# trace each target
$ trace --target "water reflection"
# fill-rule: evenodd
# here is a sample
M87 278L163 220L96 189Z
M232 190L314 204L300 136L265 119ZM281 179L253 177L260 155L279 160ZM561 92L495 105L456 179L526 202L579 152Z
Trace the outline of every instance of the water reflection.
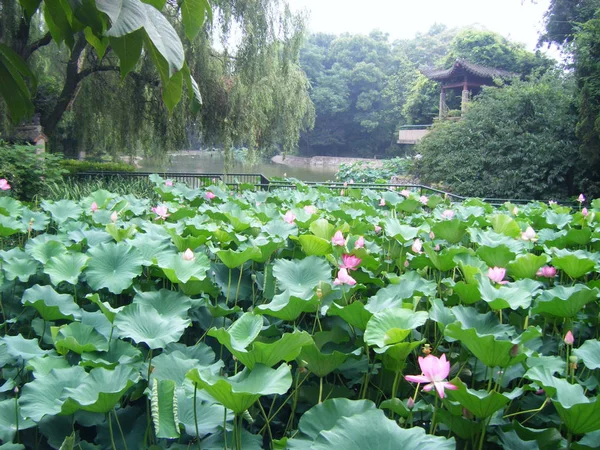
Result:
M140 171L204 173L224 173L224 156L218 152L185 152L171 154L166 162L148 159L140 162ZM261 162L251 165L235 159L228 173L261 173L267 177L291 177L306 181L322 181L335 180L336 167L311 166L307 167L293 167L267 162Z

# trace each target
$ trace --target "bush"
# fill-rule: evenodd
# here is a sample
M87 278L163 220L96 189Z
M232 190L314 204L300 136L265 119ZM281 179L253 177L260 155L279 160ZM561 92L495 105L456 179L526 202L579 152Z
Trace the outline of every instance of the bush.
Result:
M60 162L63 156L45 153L36 154L36 147L29 145L14 145L0 142L0 178L6 178L11 186L12 195L20 200L31 201L37 196L44 196L48 191L48 187L49 183L54 183L62 178L62 174L65 172L61 167Z
M389 183L392 176L394 176L406 174L409 166L411 163L411 159L405 158L394 158L390 160L384 160L380 166L373 166L372 162L366 162L360 161L352 163L342 163L336 175L338 181L348 181L352 180L358 183Z
M104 172L135 172L135 166L122 162L107 162L85 161L68 159L61 161L61 166L67 171L72 174L83 172L97 171Z

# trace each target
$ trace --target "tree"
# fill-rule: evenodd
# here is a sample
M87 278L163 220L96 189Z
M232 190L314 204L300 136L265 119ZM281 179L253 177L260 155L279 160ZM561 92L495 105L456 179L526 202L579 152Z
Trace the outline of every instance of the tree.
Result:
M600 7L600 0L551 0L548 9L545 14L545 25L546 29L545 33L540 36L539 43L555 44L561 46L566 45L572 42L580 24L584 23L593 18Z
M422 156L415 169L422 182L435 184L439 183L453 192L467 196L538 199L566 198L579 192L584 187L588 193L585 177L585 165L579 162L577 140L574 133L576 118L573 107L574 93L573 81L558 73L549 72L545 75L526 81L516 81L504 87L486 87L474 101L460 122L443 122L435 126L432 132L420 141L416 148Z

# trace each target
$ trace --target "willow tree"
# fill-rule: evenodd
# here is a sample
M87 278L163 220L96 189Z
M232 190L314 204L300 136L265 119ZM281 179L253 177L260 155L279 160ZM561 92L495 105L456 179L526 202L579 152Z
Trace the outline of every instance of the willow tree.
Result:
M109 33L92 36L81 31L75 32L67 46L45 45L24 56L40 82L34 104L55 150L121 153L145 152L179 148L202 141L212 145L243 145L253 149L275 146L288 152L294 149L301 129L312 125L313 109L307 94L307 83L297 64L298 47L303 33L303 20L292 16L286 6L277 0L226 0L212 2L208 21L200 29L198 21L190 23L190 9L205 3L198 0L146 2L158 7L175 34L171 42L183 42L182 68L174 73L165 58L149 40L149 33L142 27L128 34L126 40L104 39L115 26L111 16L101 10L107 4L143 3L138 0L120 0L114 3L105 0L60 2L67 5L83 5L103 13ZM45 1L41 12L31 15L27 47L47 37L46 30L53 30ZM201 109L194 104L200 97L204 100ZM192 96L181 95L186 85ZM65 66L51 61L67 61ZM65 87L70 87L68 95L64 95ZM131 48L138 58L131 57Z

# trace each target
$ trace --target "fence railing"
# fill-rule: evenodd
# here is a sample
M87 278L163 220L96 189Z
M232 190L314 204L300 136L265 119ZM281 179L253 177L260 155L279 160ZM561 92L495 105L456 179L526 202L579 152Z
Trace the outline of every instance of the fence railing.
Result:
M250 185L257 189L267 190L280 189L297 189L299 184L288 180L271 180L262 174L234 173L201 173L169 172L80 172L69 176L83 181L99 179L114 180L131 180L148 179L151 174L155 173L166 179L187 184L191 188L201 188L219 182L223 183L234 189L238 188L244 185ZM428 186L417 184L388 184L366 183L318 182L302 182L302 184L313 187L323 187L339 191L346 189L368 189L378 191L384 191L408 189L416 192L420 195L437 194L458 202L469 198ZM481 198L482 201L495 205L499 205L509 202L516 204L525 204L533 201L529 199ZM561 204L569 204L569 201L561 201Z

